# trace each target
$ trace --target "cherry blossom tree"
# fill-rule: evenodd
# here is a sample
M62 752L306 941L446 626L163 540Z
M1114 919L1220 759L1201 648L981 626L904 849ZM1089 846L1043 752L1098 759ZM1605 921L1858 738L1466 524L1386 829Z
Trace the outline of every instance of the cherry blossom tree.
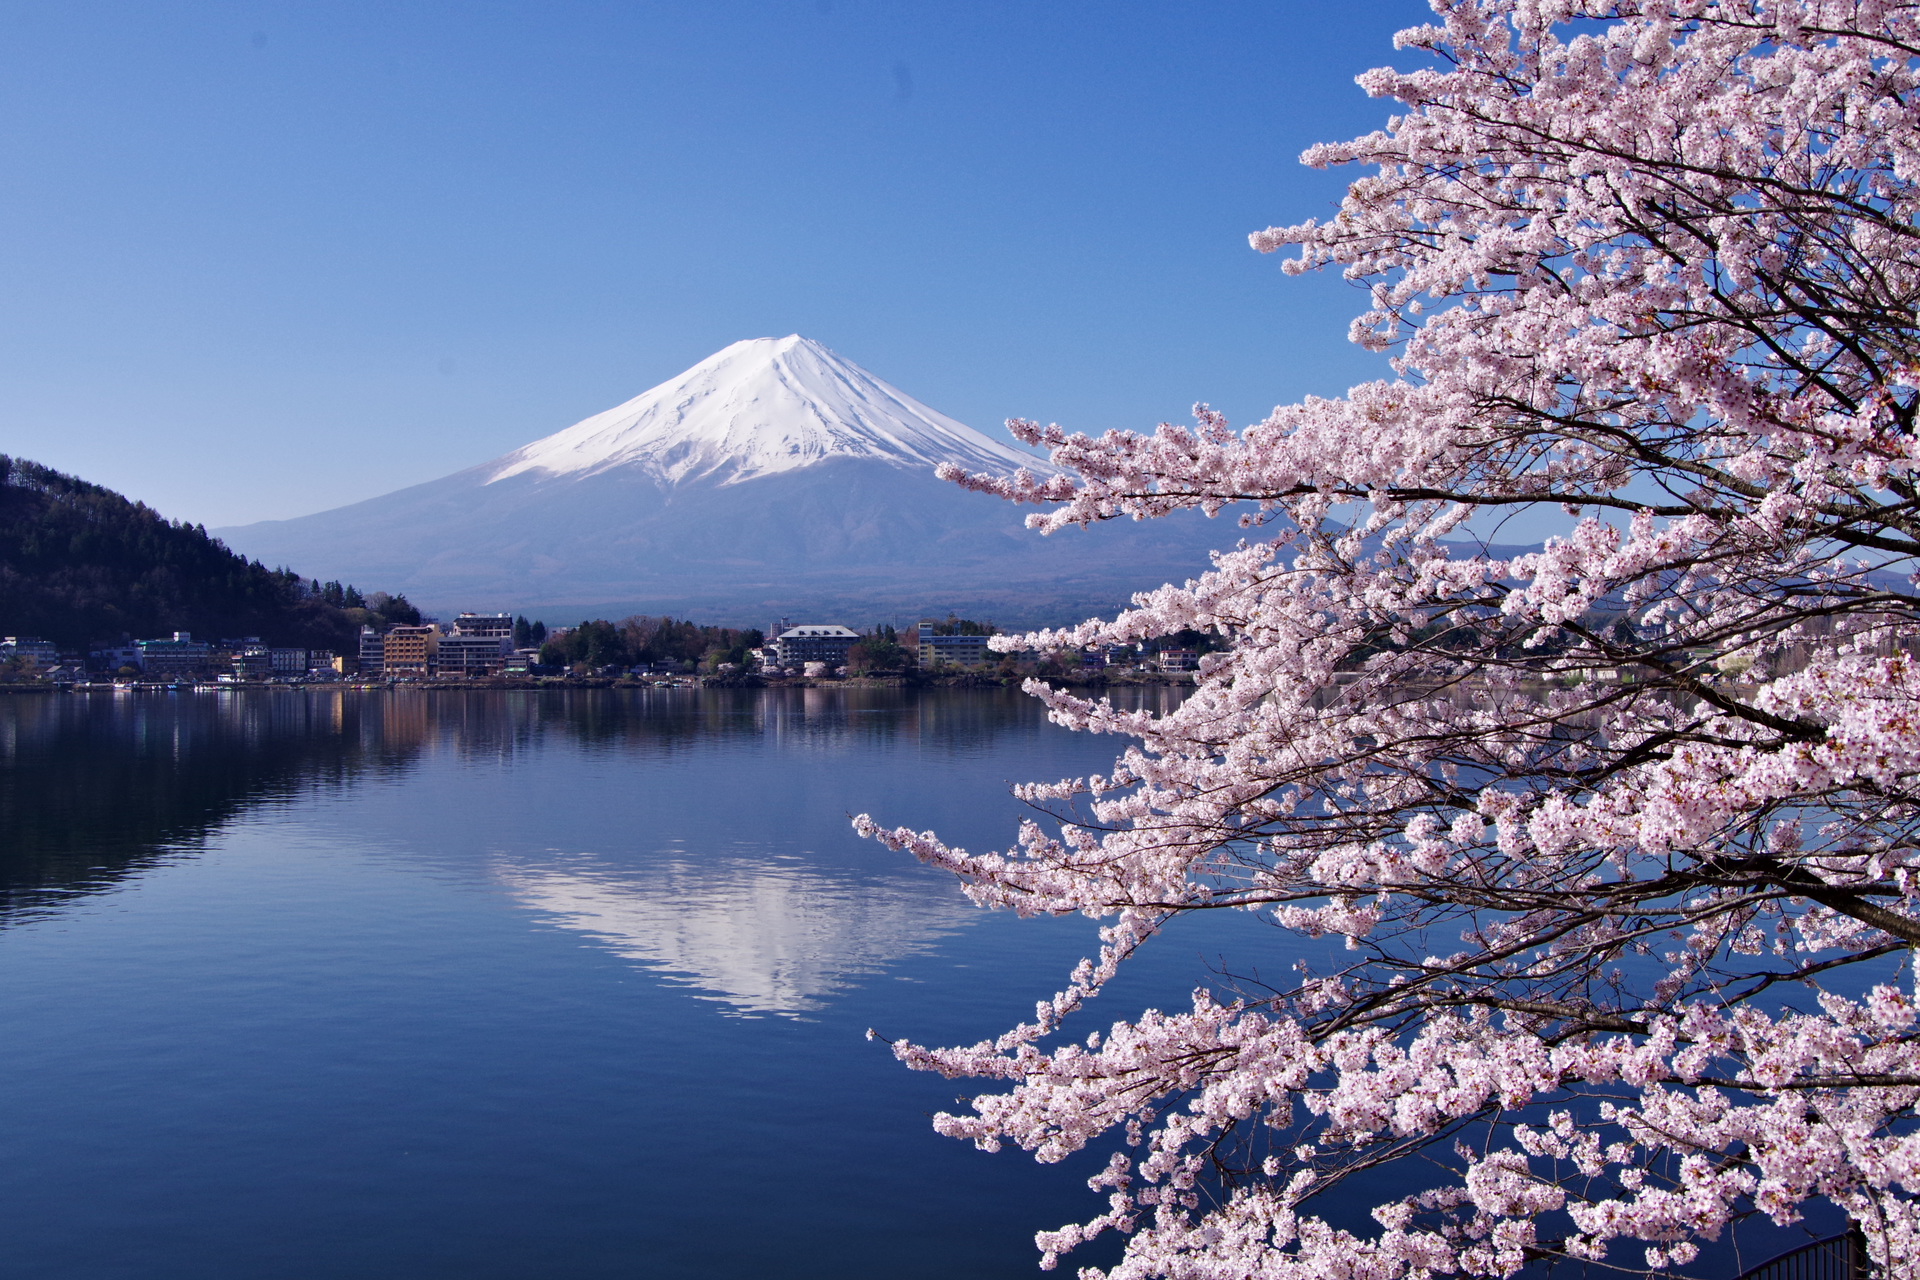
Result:
M1916 659L1920 349L1920 3L1862 0L1433 0L1437 21L1398 37L1423 65L1360 77L1402 113L1369 137L1309 150L1310 165L1368 165L1334 216L1254 234L1294 272L1337 266L1371 291L1352 338L1392 357L1393 378L1289 406L1240 431L1201 406L1195 425L1091 437L1023 421L1015 431L1071 470L1066 478L948 476L1047 509L1028 520L1041 529L1193 509L1259 511L1204 576L1143 594L1118 617L996 642L1005 649L1127 642L1194 628L1227 638L1178 709L1157 716L1031 684L1060 724L1133 739L1109 774L1022 789L1043 811L1006 851L979 853L862 816L860 829L958 875L975 901L1033 916L1079 912L1101 920L1100 947L1027 1022L979 1045L892 1047L908 1066L999 1083L935 1126L991 1150L1014 1143L1045 1161L1108 1150L1100 1216L1039 1234L1044 1264L1108 1230L1127 1237L1114 1278L1509 1276L1537 1261L1582 1260L1629 1274L1676 1274L1742 1220L1845 1211L1887 1276L1920 1275L1920 1053L1910 952L1920 944L1920 668ZM1228 909L1262 914L1283 957L1331 937L1333 958L1095 1029L1074 1021L1123 964L1176 916ZM1564 511L1563 533L1520 555L1487 543L1508 514ZM1372 1226L1335 1225L1329 1208L1372 1188Z

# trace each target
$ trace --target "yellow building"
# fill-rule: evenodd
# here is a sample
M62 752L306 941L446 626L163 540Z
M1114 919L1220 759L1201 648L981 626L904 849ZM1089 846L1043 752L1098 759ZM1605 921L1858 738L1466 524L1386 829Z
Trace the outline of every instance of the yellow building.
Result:
M382 666L386 675L417 675L423 677L429 674L438 648L438 628L430 624L393 626L385 635Z

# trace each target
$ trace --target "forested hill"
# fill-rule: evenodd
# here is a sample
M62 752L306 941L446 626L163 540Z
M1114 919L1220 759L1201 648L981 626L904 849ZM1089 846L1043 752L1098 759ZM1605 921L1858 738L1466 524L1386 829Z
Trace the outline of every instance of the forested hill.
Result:
M258 635L271 643L342 650L351 644L368 611L343 606L362 603L357 592L333 583L324 588L284 569L270 569L233 552L199 526L171 521L120 494L32 462L0 455L0 634L40 636L70 648L127 636L146 638L181 630L209 639ZM404 601L375 597L389 615L412 612Z

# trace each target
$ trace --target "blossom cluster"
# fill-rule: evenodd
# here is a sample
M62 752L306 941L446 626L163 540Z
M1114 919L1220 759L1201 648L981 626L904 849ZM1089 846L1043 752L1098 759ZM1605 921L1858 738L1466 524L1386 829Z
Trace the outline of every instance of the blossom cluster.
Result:
M1014 848L981 854L862 816L860 830L954 872L982 905L1101 920L1100 948L1028 1022L970 1047L894 1046L909 1066L1002 1083L936 1127L990 1149L1012 1143L1047 1161L1103 1150L1104 1213L1038 1236L1045 1264L1107 1230L1128 1238L1115 1278L1512 1276L1534 1259L1603 1260L1630 1273L1675 1274L1748 1218L1791 1224L1822 1203L1851 1217L1885 1275L1920 1275L1920 1050L1909 956L1920 943L1920 602L1912 572L1920 544L1920 5L1889 0L1434 0L1435 22L1400 35L1424 65L1360 77L1400 112L1381 132L1307 152L1310 165L1367 165L1335 216L1253 235L1293 271L1335 267L1371 291L1351 336L1392 357L1394 377L1286 407L1240 431L1202 405L1193 425L1091 437L1024 421L1011 425L1070 475L948 478L1045 509L1028 520L1043 530L1191 509L1241 517L1239 540L1195 580L1143 593L1120 615L1007 641L1022 647L1125 642L1194 628L1228 640L1177 709L1150 715L1033 683L1059 724L1131 738L1109 775L1032 785L1023 794L1059 820L1024 824ZM1344 939L1346 962L1272 987L1219 988L1085 1035L1068 1025L1172 916L1225 908L1257 912L1287 934ZM1417 1159L1430 1186L1380 1198L1370 1233L1334 1226L1323 1205ZM1565 511L1566 532L1523 554L1494 554L1474 532L1520 510Z

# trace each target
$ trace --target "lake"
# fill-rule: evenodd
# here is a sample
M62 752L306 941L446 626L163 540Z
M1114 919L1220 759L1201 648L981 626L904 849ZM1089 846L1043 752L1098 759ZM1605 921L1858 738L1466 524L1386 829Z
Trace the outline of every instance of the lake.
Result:
M758 690L391 693L315 690L0 698L0 974L0 1272L14 1278L301 1277L978 1277L1035 1275L1031 1233L1100 1211L1083 1181L1101 1161L1042 1168L1018 1151L987 1155L932 1133L927 1118L968 1086L906 1071L864 1031L951 1044L998 1033L1026 1016L1095 942L1090 920L1024 921L971 908L950 879L851 834L850 813L926 828L973 847L1006 846L1022 813L1006 784L1104 770L1120 743L1051 727L1034 701L1012 691ZM1160 938L1083 1029L1186 998L1218 946L1248 943L1260 925L1240 917Z

